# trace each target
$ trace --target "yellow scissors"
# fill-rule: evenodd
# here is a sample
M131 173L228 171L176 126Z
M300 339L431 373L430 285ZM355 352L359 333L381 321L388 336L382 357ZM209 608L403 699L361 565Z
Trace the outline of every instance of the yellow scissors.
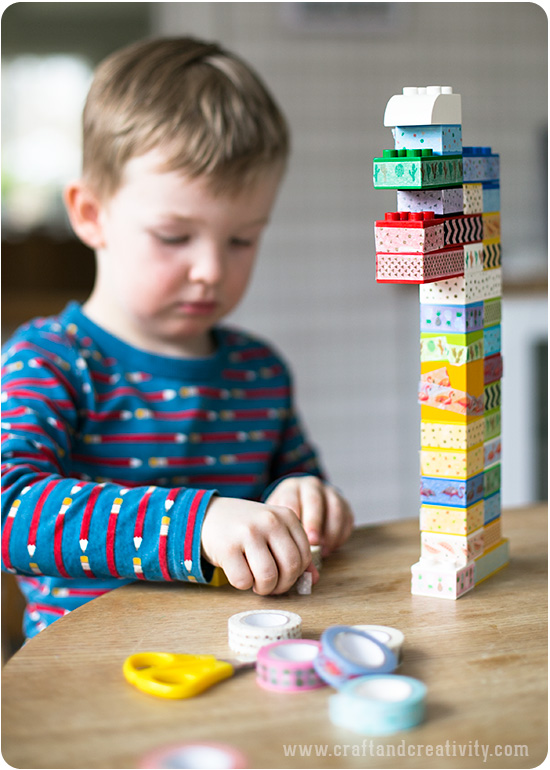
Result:
M212 655L177 654L160 652L144 652L131 655L123 663L123 673L127 681L146 693L160 697L176 699L194 697L217 682L232 676L236 670L254 668L255 662L240 663L235 661L220 660Z

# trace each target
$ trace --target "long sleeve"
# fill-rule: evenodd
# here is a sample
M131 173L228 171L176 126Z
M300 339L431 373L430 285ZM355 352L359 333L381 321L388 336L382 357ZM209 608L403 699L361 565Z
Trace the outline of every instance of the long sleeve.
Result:
M30 337L15 338L6 353L3 362L2 507L2 565L5 570L24 575L42 575L70 578L118 578L127 579L209 581L210 574L204 575L200 554L200 532L205 512L214 490L180 487L136 486L83 480L83 473L75 473L74 453L81 412L89 410L93 394L86 362L69 342L49 328Z

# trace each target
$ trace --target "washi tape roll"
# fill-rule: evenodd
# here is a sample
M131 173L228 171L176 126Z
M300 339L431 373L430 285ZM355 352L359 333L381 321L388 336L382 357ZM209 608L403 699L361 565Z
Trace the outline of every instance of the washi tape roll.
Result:
M286 640L267 645L261 648L258 654L256 666L257 683L265 689L280 692L299 692L315 689L326 686L324 681L317 675L313 663L320 651L321 645L318 641L298 639L296 640Z
M285 639L295 639L301 637L302 629L302 621L300 616L295 613L281 610L255 610L239 613L230 617L228 623L228 643L230 648L241 657L256 658L259 649L267 644Z
M375 637L365 633L351 626L334 626L324 631L321 637L322 652L314 661L315 670L322 679L332 686L338 689L352 677L370 674L388 673L394 671L398 664L395 653Z
M400 630L390 627L378 625L354 625L351 627L361 631L373 637L390 649L396 656L400 664L402 660L402 648L404 641L404 635Z
M414 727L423 720L425 713L426 688L423 683L410 677L395 675L375 675L355 678L345 683L340 691L329 699L329 715L333 724L349 729L360 734L375 735L389 734Z
M170 768L176 770L196 770L216 768L220 770L234 770L248 768L248 761L245 755L230 745L213 742L202 742L198 743L183 743L162 747L144 756L141 762L141 768L163 770Z

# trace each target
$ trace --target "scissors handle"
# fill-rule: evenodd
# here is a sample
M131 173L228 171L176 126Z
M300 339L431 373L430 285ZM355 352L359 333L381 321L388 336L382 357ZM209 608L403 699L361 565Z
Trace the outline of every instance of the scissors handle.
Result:
M200 693L217 682L230 677L234 672L234 667L226 661L221 661L210 655L193 655L156 652L142 652L129 656L123 663L123 673L128 682L145 692L160 697L177 699L191 697Z

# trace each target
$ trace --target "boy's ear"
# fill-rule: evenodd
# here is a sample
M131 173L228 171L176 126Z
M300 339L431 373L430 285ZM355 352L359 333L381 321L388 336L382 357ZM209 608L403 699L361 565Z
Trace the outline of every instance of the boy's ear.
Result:
M86 245L95 250L105 247L101 217L102 204L96 194L83 182L80 180L75 182L68 184L64 191L64 201L70 222L75 233Z

